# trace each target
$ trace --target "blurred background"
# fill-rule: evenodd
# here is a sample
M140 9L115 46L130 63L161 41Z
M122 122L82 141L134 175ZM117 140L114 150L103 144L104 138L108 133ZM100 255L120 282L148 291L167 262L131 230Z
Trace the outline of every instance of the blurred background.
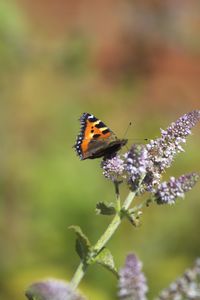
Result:
M123 136L129 122L133 124L128 133L129 145L135 139L154 138L158 136L160 127L165 128L183 113L199 108L200 98L200 1L172 0L163 1L155 0L126 0L120 1L74 0L0 0L0 7L0 146L0 296L0 300L25 299L24 291L31 282L48 277L55 277L70 280L80 260L74 250L75 235L67 227L72 224L79 224L94 244L104 230L111 218L95 215L95 205L99 200L112 201L114 197L113 185L102 176L99 160L79 161L72 148L79 130L78 118L84 112L91 112L101 119L116 133L119 138ZM150 300L192 264L195 258L200 255L200 241L199 237L200 219L200 186L198 185L173 207L159 206L151 206L145 209L141 226L135 229L125 221L108 246L113 253L118 267L123 264L127 253L135 252L143 262L150 289ZM113 275L99 266L93 266L89 270L80 287L90 299L107 300L116 298L116 281ZM193 131L194 135L188 138L186 152L178 156L172 168L165 174L166 178L170 176L200 170L199 152L200 144L198 125ZM127 194L127 189L122 188L122 198Z

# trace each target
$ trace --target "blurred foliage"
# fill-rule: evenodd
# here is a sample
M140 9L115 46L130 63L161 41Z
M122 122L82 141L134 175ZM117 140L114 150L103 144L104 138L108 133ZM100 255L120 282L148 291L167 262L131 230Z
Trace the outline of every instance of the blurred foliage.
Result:
M0 259L0 300L23 299L23 292L30 283L46 277L55 277L70 280L79 262L74 249L75 238L72 232L67 229L70 224L79 224L92 243L96 241L111 217L95 215L95 204L100 201L113 201L114 194L113 187L102 176L98 160L80 162L72 148L79 129L78 119L82 112L87 111L95 114L113 129L122 138L128 123L132 121L133 125L128 134L131 142L158 136L160 127L164 128L181 114L199 107L199 43L192 43L195 50L175 44L171 47L171 39L161 43L160 37L153 39L139 39L141 30L146 32L144 26L138 29L137 38L132 33L127 36L127 26L115 27L110 14L103 19L93 14L102 12L90 4L87 9L85 25L80 24L79 29L68 26L64 35L48 34L55 29L53 25L54 19L48 15L51 5L44 1L24 2L0 1L0 87L1 99L0 122L0 231L1 254ZM151 297L177 277L199 255L200 243L198 229L200 225L199 216L200 207L199 196L200 188L198 184L187 196L185 200L181 200L173 207L150 207L145 210L141 227L135 229L125 222L109 245L118 266L123 264L125 255L129 252L135 252L144 263L144 269L150 284ZM101 300L113 299L116 294L116 279L99 265L90 268L80 288L92 299ZM199 128L195 128L193 136L189 138L185 153L179 156L169 174L180 175L181 173L199 170ZM182 39L187 45L188 35L183 34L189 19L184 15L176 27L182 32ZM41 16L41 23L48 27L49 32L40 32L41 26L37 24L42 5L46 8ZM155 0L151 5L145 7L145 14L150 16L156 8ZM66 4L60 0L60 10L52 7L53 15L62 14L62 9ZM194 42L196 35L196 23L190 26ZM118 11L123 20L129 20L124 12L124 8ZM112 7L107 4L106 11L112 11ZM122 196L126 196L126 189L122 188ZM58 17L56 23L62 23L63 19ZM165 24L172 25L166 16ZM114 32L116 27L120 37ZM102 39L97 41L103 32Z
M23 64L25 57L24 45L25 39L25 22L22 17L18 8L13 4L8 1L1 1L0 4L0 73L1 77L5 72L7 72L11 69L18 68Z
M67 72L71 74L73 76L77 76L87 71L88 65L89 56L88 41L83 35L78 33L79 32L72 32L68 38L66 42L66 45L63 45L62 50L57 55L57 63L54 64L60 69L58 70L63 70L63 72Z

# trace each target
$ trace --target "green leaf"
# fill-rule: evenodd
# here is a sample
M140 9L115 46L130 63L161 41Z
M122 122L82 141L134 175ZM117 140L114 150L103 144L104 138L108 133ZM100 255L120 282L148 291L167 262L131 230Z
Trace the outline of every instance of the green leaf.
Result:
M118 273L116 268L115 265L112 254L111 254L110 250L106 249L108 248L103 248L99 254L95 257L94 262L95 262L101 265L113 273L118 277Z
M97 214L108 215L114 215L116 212L115 208L112 203L108 203L110 204L103 202L99 202L98 204L97 202L96 209Z
M89 240L85 234L84 234L79 226L77 226L73 225L69 227L69 229L73 229L75 232L77 236L76 243L76 251L80 258L84 261L88 260L87 259L88 253L89 253L91 249L91 245Z

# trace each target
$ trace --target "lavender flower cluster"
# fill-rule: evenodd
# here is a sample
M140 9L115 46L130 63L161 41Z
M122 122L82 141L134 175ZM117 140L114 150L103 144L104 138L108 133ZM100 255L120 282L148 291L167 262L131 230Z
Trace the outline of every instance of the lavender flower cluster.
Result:
M161 137L155 140L151 140L147 146L148 152L150 157L149 157L153 164L152 164L157 171L157 172L162 173L166 168L170 167L173 160L176 154L180 152L184 151L181 144L186 142L186 137L191 134L191 130L197 123L200 119L200 110L195 110L191 112L186 114L185 114L176 121L171 124L166 130L161 130Z
M125 265L119 272L119 289L118 296L120 300L146 300L146 294L148 290L146 279L142 271L142 265L141 261L139 261L135 255L131 254L127 256L126 260Z
M71 287L69 283L62 280L52 279L48 279L43 281L37 282L31 285L26 292L26 297L30 300L38 299L43 300L86 300L86 298L81 295Z
M126 259L125 265L119 272L119 281L118 285L119 289L118 296L120 300L147 300L146 295L148 291L147 281L142 271L142 263L137 258L134 254L129 254ZM156 299L157 300L200 300L200 258L198 258L194 264L193 268L186 270L182 276L172 283L171 283L169 287L162 291Z
M156 300L186 300L184 299L191 300L199 300L200 298L200 258L198 258L195 263L194 267L190 269L186 270L182 277L179 278L174 282L166 289L161 292L159 296Z
M195 110L184 115L174 122L165 130L161 130L161 137L151 141L145 145L132 145L131 149L128 152L121 156L117 155L109 159L103 160L102 166L105 177L113 181L125 181L131 190L136 191L140 184L140 192L148 191L155 195L154 199L156 199L157 203L173 203L177 197L183 197L185 192L190 190L199 178L199 175L195 173L184 175L176 179L172 177L169 182L165 182L161 183L162 174L166 169L170 167L176 154L183 151L182 144L186 142L186 137L191 134L191 130L200 120L200 110Z
M184 197L185 193L186 192L192 189L192 188L198 180L199 178L199 174L195 173L191 173L189 174L183 175L176 179L173 177L170 178L169 182L162 182L157 188L157 190L155 194L155 199L158 204L163 204L167 203L170 204L174 204L177 197Z
M125 154L125 165L127 177L127 181L129 186L132 190L137 190L141 180L141 179L146 173L146 171L148 167L148 153L146 148L142 145L133 145L127 154Z
M114 182L119 182L125 178L126 177L124 171L125 173L125 163L123 159L121 159L119 155L117 155L107 160L103 160L101 166L103 169L103 173L105 177L113 181Z

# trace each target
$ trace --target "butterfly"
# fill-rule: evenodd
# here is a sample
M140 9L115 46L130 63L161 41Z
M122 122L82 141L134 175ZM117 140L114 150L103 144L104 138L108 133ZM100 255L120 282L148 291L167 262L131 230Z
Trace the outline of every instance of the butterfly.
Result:
M118 151L127 143L128 139L118 139L116 135L100 120L93 115L89 113L83 113L81 117L80 116L81 129L76 141L75 145L73 146L76 150L77 154L81 160L89 159L93 159L101 157L107 158L111 157Z

